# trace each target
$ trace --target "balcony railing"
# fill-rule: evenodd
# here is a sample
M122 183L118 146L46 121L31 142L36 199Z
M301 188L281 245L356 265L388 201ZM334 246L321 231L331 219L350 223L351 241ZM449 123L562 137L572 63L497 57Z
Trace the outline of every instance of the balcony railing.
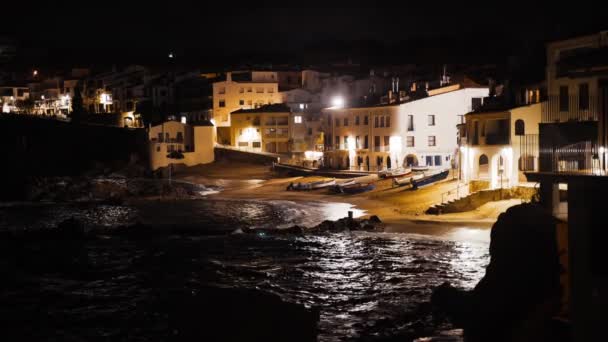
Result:
M599 153L598 145L591 141L584 141L564 146L556 147L541 147L540 152L540 172L570 173L585 174L604 174Z
M374 148L374 152L389 152L390 150L390 146L375 146Z
M574 121L598 121L599 104L598 97L593 96L589 96L589 98L581 98L577 95L572 95L567 97L567 100L560 101L560 96L549 96L547 101L542 104L542 122L545 123L563 122Z
M485 137L485 141L486 145L505 145L509 144L509 136L508 134L500 133L487 133Z

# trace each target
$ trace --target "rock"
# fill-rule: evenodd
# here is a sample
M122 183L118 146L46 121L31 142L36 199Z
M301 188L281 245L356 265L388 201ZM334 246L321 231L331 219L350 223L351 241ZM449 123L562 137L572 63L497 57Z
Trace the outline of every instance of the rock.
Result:
M376 230L376 227L374 225L370 224L365 224L364 226L363 224L362 230L368 231L372 231Z
M196 289L196 293L169 294L165 300L169 308L169 330L174 332L173 340L188 341L291 341L301 342L317 341L317 326L319 319L319 310L315 308L307 308L302 305L284 302L279 296L253 289L245 289L204 287Z
M369 222L376 224L382 223L382 222L377 215L372 215L371 217L370 215Z
M510 208L500 216L492 228L490 250L491 259L485 274L472 292L468 293L443 284L433 292L433 302L455 321L460 322L464 328L466 341L556 340L560 339L550 327L554 323L552 319L560 310L560 268L556 240L555 219L541 207L534 204L523 204Z

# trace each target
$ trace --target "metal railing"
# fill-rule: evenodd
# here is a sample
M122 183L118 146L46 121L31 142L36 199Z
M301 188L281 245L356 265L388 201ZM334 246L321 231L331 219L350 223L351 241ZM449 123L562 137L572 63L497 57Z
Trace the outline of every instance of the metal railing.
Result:
M545 172L566 173L603 175L605 172L602 162L597 143L590 141L584 141L560 147L546 147L540 149L540 171Z
M468 182L466 183L459 183L456 188L447 191L442 193L441 196L441 204L447 203L451 200L457 200L466 196L469 195L469 184Z
M560 96L552 95L554 96L549 96L547 101L542 103L542 117L541 122L546 123L560 122L577 121L598 121L599 105L598 97L592 96L582 98L577 95L571 95L560 101Z

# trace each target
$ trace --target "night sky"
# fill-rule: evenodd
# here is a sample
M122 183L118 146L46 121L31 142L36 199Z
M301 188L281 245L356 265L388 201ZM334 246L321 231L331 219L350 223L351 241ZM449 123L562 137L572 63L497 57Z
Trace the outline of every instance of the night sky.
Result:
M493 2L492 6L466 5L462 2L445 7L438 2L415 2L401 1L397 5L380 7L312 7L286 7L278 7L263 1L255 1L256 7L240 5L236 2L218 1L192 4L167 1L160 4L141 5L102 1L98 2L27 4L11 11L20 15L3 17L2 36L14 38L19 48L19 63L48 65L71 64L153 63L166 61L168 51L174 51L181 62L212 66L243 62L294 63L309 63L350 58L363 63L443 62L452 63L462 62L478 63L492 61L505 55L532 49L542 51L545 41L603 29L601 12L577 2L577 6L566 6L513 2Z

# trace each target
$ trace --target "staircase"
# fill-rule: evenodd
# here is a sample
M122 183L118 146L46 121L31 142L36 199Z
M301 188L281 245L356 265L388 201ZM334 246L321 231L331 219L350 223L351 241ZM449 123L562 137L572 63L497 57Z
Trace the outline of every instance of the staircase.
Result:
M441 215L439 214L464 212L474 210L486 203L490 202L516 198L520 198L528 201L534 195L535 189L528 189L520 187L514 187L516 188L506 189L480 190L455 199L444 201L440 204L434 205L427 209L426 214Z

